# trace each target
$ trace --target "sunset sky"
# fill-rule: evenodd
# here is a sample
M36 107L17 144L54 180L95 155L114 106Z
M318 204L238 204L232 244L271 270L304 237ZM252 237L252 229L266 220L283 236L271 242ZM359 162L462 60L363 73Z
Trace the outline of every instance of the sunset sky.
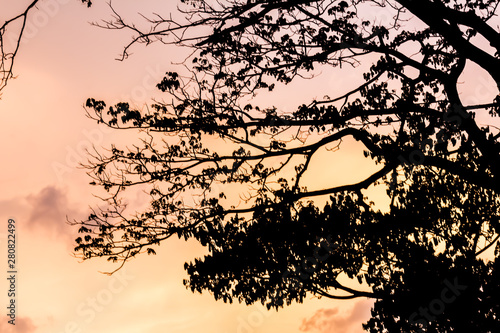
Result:
M187 51L159 44L134 47L132 56L124 62L115 60L131 37L127 31L110 31L97 28L88 23L110 18L110 8L102 1L96 1L89 10L77 0L43 0L31 15L15 68L16 79L9 82L0 99L0 139L2 151L0 181L0 268L6 272L7 219L16 220L18 240L18 291L17 326L7 324L6 310L0 313L0 333L81 333L110 332L133 333L193 332L218 333L325 332L362 333L361 324L367 320L372 302L367 300L338 301L310 298L304 303L269 312L261 305L249 306L216 302L210 294L194 294L183 286L182 279L186 277L182 264L206 253L199 244L175 239L162 243L155 256L139 256L111 277L100 272L112 271L116 267L104 261L83 262L72 256L76 229L66 225L66 220L84 218L89 212L89 207L100 202L94 196L96 189L88 185L90 178L76 165L86 160L84 148L106 146L125 137L99 126L85 116L84 103L89 96L112 103L123 100L139 105L151 102L151 97L162 97L154 88L167 71L175 70L176 64L182 61ZM318 162L307 176L312 188L319 188L327 182L336 185L357 180L373 171L373 167L363 162L360 146L347 140L343 153L322 152L320 156L333 156L334 164ZM291 111L298 105L319 96L340 94L354 87L350 80L355 71L345 71L341 76L337 73L323 73L306 92L303 81L286 88L277 88L272 97L261 97L284 111ZM469 95L470 104L485 102L498 92L490 90L492 80L470 64L461 90ZM127 1L116 2L116 8L138 20L137 12L167 14L175 10L176 1ZM29 1L0 1L0 23L20 10ZM126 198L133 207L145 206L150 198L140 192ZM7 281L2 277L0 284L0 300L4 310L7 303ZM382 208L385 199L375 196ZM133 143L134 132L128 134Z

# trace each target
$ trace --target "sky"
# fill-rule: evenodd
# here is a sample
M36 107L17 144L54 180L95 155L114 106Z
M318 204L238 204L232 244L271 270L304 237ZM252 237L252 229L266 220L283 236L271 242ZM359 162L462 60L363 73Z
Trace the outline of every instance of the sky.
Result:
M77 164L86 160L85 148L107 146L116 141L134 139L101 127L85 116L84 103L89 96L113 103L124 99L141 106L160 94L154 88L166 72L172 70L184 59L187 51L158 44L136 47L132 56L124 62L115 60L131 37L127 32L103 30L89 24L110 17L110 10L104 2L97 1L89 10L76 0L42 0L30 18L15 68L16 79L9 82L0 99L0 141L2 156L2 171L0 175L0 270L6 272L7 219L16 220L18 249L17 326L8 325L5 310L0 313L0 332L51 333L119 332L130 333L190 332L194 331L235 333L314 332L360 333L361 324L369 319L372 301L362 299L346 301L310 298L302 304L295 304L278 311L268 311L261 305L248 306L218 302L209 294L194 294L183 286L182 281L186 276L182 264L206 253L198 243L170 239L159 247L156 256L140 256L125 265L123 269L111 276L101 273L114 270L110 263L97 260L83 262L72 255L76 233L65 221L85 217L89 212L89 207L99 202L86 174ZM375 170L373 166L363 162L362 147L348 140L342 153L321 152L311 172L303 176L312 189L350 182ZM491 79L470 64L462 90L468 93L471 104L485 102L497 93L491 90ZM346 71L339 74L325 75L315 81L319 89L310 88L310 98L323 95L329 91L347 92L354 72ZM138 10L143 13L175 11L176 1L124 1L116 5L121 11L136 18ZM288 112L304 100L303 81L284 89L278 87L271 102ZM0 0L0 22L21 9L25 3ZM127 198L132 206L139 207L148 203L148 197L138 192ZM7 281L3 277L0 281L0 301L4 310L7 305ZM342 163L321 163L321 159L328 155ZM374 195L373 199L383 206L384 198Z
M330 332L353 333L362 332L360 324L369 318L370 300L336 301L312 298L278 311L268 311L260 304L252 306L216 302L210 294L194 294L183 286L182 280L187 277L183 268L184 263L204 254L204 249L196 243L170 239L158 248L156 256L139 256L112 276L101 273L114 270L110 263L96 260L83 262L73 256L73 241L76 237L76 230L66 224L67 219L84 218L89 212L89 207L98 203L88 177L77 164L86 160L85 148L105 146L124 137L100 127L85 116L84 103L89 96L111 103L126 99L140 106L158 95L154 85L185 56L186 50L157 45L135 47L131 57L125 61L116 60L131 35L125 32L99 29L89 23L109 18L110 11L104 2L96 1L89 10L76 0L43 0L29 19L25 35L16 61L15 74L17 78L9 82L0 99L0 139L2 151L2 171L0 175L0 254L6 258L7 240L7 219L15 219L17 228L18 273L16 327L8 324L5 310L0 313L0 333L52 333L120 332L127 333L192 332L263 333L280 331L297 332ZM145 14L155 11L166 13L175 10L175 2L155 1L121 1L117 7L134 18L138 10ZM20 11L25 3L0 0L0 22ZM2 277L0 284L0 303L4 310L7 305L7 281ZM290 101L284 107L292 108L301 101L279 93L273 102ZM147 204L148 198L140 193L127 198L135 206ZM332 181L344 174L349 165L343 164ZM1 272L7 271L6 259L0 259ZM332 78L324 78L327 85L341 84Z

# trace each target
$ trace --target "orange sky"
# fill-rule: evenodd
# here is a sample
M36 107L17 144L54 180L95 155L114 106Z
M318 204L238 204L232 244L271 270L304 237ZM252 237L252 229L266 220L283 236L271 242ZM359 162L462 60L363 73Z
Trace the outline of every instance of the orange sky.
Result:
M85 116L83 105L87 97L103 98L107 101L132 100L139 105L155 94L154 85L161 80L163 73L176 68L171 63L183 60L183 52L160 45L135 48L133 56L124 62L114 60L130 37L127 33L102 30L87 24L109 16L109 9L99 1L89 10L75 0L44 0L34 14L18 57L15 72L18 78L9 83L0 100L0 139L3 154L0 178L0 221L15 218L18 226L18 259L19 267L17 325L14 330L0 313L0 332L46 333L109 332L136 333L191 332L195 331L248 333L253 332L331 332L333 324L339 332L362 332L360 324L369 316L370 301L334 302L330 300L309 299L305 304L291 306L277 312L268 312L261 306L230 305L215 301L210 294L193 294L182 285L184 263L204 253L199 245L173 239L160 245L157 256L141 256L126 265L123 271L110 277L98 272L112 270L112 266L98 261L81 263L70 255L76 231L65 224L66 217L75 218L84 217L90 204L97 202L84 172L74 166L85 159L84 149L92 144L99 146L116 141L117 135L99 127ZM145 13L156 11L168 12L164 1L141 1L140 10ZM2 0L0 4L0 21L15 10L10 2ZM6 222L0 231L0 253L4 254L6 246ZM134 14L134 1L121 1L119 8ZM0 301L6 305L6 280L0 279ZM147 198L140 195L129 199L133 204L144 205ZM289 108L303 100L291 100L288 94L279 98L291 101ZM1 272L6 272L6 259L0 261Z
M362 332L361 323L368 319L371 302L365 300L339 301L311 299L304 304L294 305L276 312L266 312L262 306L230 305L215 301L210 294L193 294L182 286L184 262L204 253L199 244L171 239L159 247L157 256L141 256L127 264L123 270L110 277L98 272L113 270L108 263L96 261L81 263L70 255L76 231L65 224L66 218L77 219L88 213L88 206L97 202L88 183L90 179L75 165L86 160L83 150L91 145L104 146L124 137L99 127L85 116L83 105L88 96L108 101L131 100L139 105L158 93L153 89L164 73L175 68L172 62L182 61L184 53L174 48L159 45L136 47L131 58L123 62L114 60L130 37L128 33L104 30L89 26L89 22L109 17L109 10L103 2L97 0L91 9L87 9L76 0L43 0L32 18L18 57L15 72L18 78L9 83L0 100L0 139L2 151L2 170L0 177L0 270L6 272L6 221L14 217L18 227L18 323L14 331L0 312L0 332L48 333L120 332L124 333L203 332L209 333L331 332L349 333ZM333 161L342 161L334 173L331 164L322 163L320 158L305 178L314 187L324 185L327 179L333 185L356 180L374 169L362 162L361 150L354 144L346 143L344 153L321 152L322 156L332 156ZM347 84L354 72L342 72L343 76L325 75L315 82L325 91L311 89L308 98L348 91ZM306 102L302 84L284 90L276 89L271 103L291 112L297 104ZM155 1L128 1L120 1L119 8L128 13L157 11L167 14L177 2ZM467 83L471 101L483 102L497 93L488 89L490 77L476 73ZM11 1L0 0L0 23L15 10ZM138 194L127 199L135 206L147 204L148 198ZM2 277L0 284L0 303L6 304L7 281Z

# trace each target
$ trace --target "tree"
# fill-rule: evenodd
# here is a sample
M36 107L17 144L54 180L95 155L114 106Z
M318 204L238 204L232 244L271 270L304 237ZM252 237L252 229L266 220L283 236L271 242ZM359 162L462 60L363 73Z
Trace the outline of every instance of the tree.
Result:
M15 58L19 51L24 33L28 23L28 18L31 13L37 9L37 5L43 2L39 0L32 0L21 13L6 20L0 27L0 92L6 87L10 79L14 78L14 68ZM89 0L81 0L82 3L90 7L93 3Z
M171 102L155 102L150 109L139 110L124 102L108 107L105 102L89 98L86 105L90 116L112 129L141 131L141 143L130 148L114 145L105 153L96 150L87 166L93 183L109 192L105 206L92 212L87 220L74 222L84 236L76 239L76 250L84 258L103 257L123 263L140 253L155 254L154 247L171 236L197 239L210 253L185 265L189 278L183 283L193 291L209 290L217 300L262 303L277 309L294 301L302 302L307 293L334 299L368 297L376 299L371 320L363 326L370 332L400 332L497 331L499 323L499 245L500 135L494 123L499 112L499 96L481 105L465 105L458 84L468 63L475 63L496 82L500 82L500 35L493 25L499 1L417 1L303 1L209 1L181 1L188 20L184 23L157 14L148 20L152 28L144 32L114 11L113 19L102 24L107 29L130 29L135 37L122 53L124 59L136 43L164 42L192 48L194 53L185 61L191 75L169 72L157 86ZM340 96L304 102L291 114L284 114L274 107L258 107L251 98L258 91L272 91L278 85L293 82L318 68L352 66L372 60L369 71L359 73L360 86ZM355 183L310 191L302 179L320 149L349 137L364 144L367 163L377 163L379 170ZM152 198L150 208L134 216L126 213L123 199L129 188L145 187ZM386 186L391 205L385 212L376 209L362 191L371 186ZM381 8L392 16L391 24L380 25L369 13ZM244 190L248 195L243 205L235 207L232 197ZM338 282L343 274L360 284L358 289ZM327 195L330 201L322 208L312 199ZM493 248L493 258L483 260L480 255Z

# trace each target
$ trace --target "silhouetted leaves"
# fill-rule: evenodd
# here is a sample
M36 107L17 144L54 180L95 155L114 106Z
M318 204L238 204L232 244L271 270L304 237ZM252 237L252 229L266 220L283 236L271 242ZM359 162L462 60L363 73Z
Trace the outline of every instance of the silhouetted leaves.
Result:
M207 254L184 265L189 276L183 283L196 292L208 291L225 302L261 303L272 309L303 300L308 294L335 299L369 297L377 300L365 329L371 332L403 332L497 331L499 319L498 244L500 207L500 135L494 121L498 108L498 98L481 105L465 105L457 88L467 63L474 62L500 83L499 56L477 46L473 36L479 35L500 51L499 33L489 25L499 1L299 1L220 1L216 9L203 0L187 1L188 22L184 23L158 18L147 33L121 20L107 27L132 30L138 41L151 41L152 36L163 42L190 46L194 52L185 64L191 71L191 77L168 72L158 86L166 98L143 111L123 102L106 108L105 102L88 99L89 116L114 129L140 129L140 143L130 148L111 147L107 153L95 153L87 166L93 182L109 192L106 205L78 223L89 227L83 240L79 238L76 249L85 258L105 256L123 262L142 252L153 253L151 247L174 235L186 239L194 238L207 248ZM278 106L261 107L247 100L260 90L271 91L279 84L289 83L321 66L355 66L369 55L377 55L366 73L359 73L359 85L350 91L299 104L295 112L283 114ZM344 138L353 138L364 145L364 157L380 169L353 183L311 190L303 180L320 149L339 149ZM150 207L132 217L124 213L128 187L147 187L152 200ZM376 210L362 191L373 185L386 187L390 203L385 211ZM394 19L382 27L368 15L374 9L383 10ZM322 208L312 199L327 196L331 199ZM479 258L487 250L494 252L491 260ZM474 112L489 110L477 122ZM347 276L353 282L347 286L338 282ZM333 158L321 163L344 163ZM413 24L410 15L424 23Z

